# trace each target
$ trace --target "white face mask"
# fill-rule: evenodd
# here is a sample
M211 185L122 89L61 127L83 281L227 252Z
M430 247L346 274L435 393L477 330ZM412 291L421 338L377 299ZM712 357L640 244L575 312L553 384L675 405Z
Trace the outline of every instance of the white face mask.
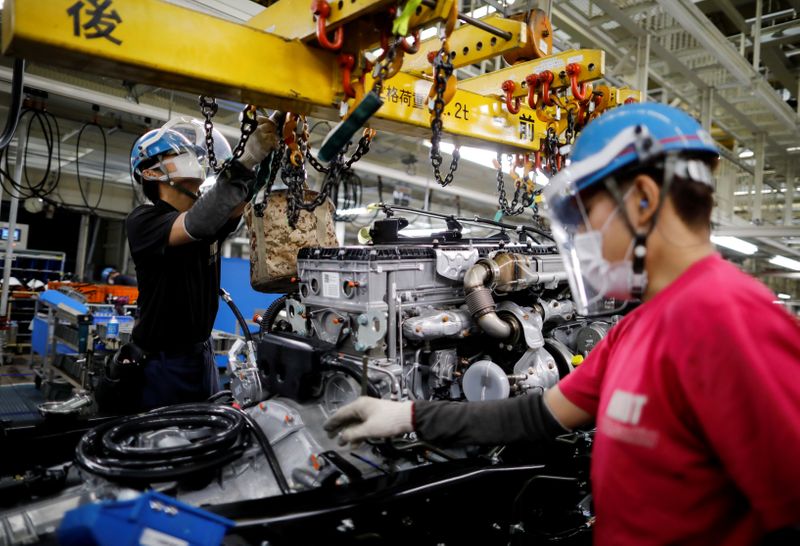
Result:
M193 153L183 153L179 155L167 158L152 167L152 169L159 169L165 174L155 180L159 181L180 180L186 179L199 180L201 183L205 178L206 170L202 162ZM171 173L168 166L172 167Z
M603 297L621 300L631 300L635 281L632 258L633 254L634 242L633 238L623 260L612 263L605 259L602 252L604 234L608 226L619 211L619 204L605 222L600 230L591 230L581 233L576 233L573 237L573 243L576 255L580 265L580 270L585 282L595 290L597 298ZM631 191L622 198L624 202Z

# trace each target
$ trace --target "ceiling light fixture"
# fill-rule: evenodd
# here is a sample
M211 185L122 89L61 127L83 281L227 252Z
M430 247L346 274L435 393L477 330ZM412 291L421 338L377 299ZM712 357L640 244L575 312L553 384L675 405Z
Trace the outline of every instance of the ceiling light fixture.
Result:
M713 244L727 248L746 255L752 255L758 251L758 247L755 245L736 237L728 236L718 236L712 235L710 239Z
M800 261L784 257L785 256L775 256L769 260L769 263L775 265L796 271L800 271Z

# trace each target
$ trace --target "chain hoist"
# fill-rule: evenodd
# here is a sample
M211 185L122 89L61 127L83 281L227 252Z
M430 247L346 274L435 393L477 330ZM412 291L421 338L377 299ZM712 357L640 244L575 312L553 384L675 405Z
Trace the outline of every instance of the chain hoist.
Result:
M232 160L238 159L242 156L247 142L249 138L258 126L256 115L256 106L247 104L240 114L241 124L241 135L239 140L232 152L232 157L220 165L216 157L214 143L213 128L213 123L212 119L216 114L218 110L218 105L215 98L209 96L201 95L199 101L201 112L205 120L204 125L206 147L209 164L215 174L219 174Z
M504 173L502 167L502 155L498 152L495 164L497 170L496 181L497 179L498 202L499 207L503 214L507 216L516 216L521 214L534 203L535 195L529 186L530 184L527 177L523 178L514 175L514 170L517 165L512 157L511 169L510 169L515 182L515 191L511 203L508 202L504 179Z
M434 177L439 184L444 187L452 183L455 171L457 170L460 157L460 152L458 146L453 150L451 162L447 174L443 179L441 172L441 167L443 160L440 149L443 127L442 117L445 105L444 96L447 89L448 81L452 75L454 70L446 40L444 40L441 48L433 59L435 95L433 103L433 111L431 121L431 143L430 158L433 169Z

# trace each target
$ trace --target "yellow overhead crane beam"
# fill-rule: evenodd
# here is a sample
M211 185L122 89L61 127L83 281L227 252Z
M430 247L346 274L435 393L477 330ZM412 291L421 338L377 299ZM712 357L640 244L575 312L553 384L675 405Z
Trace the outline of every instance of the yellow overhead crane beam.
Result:
M24 57L32 61L163 86L334 120L338 119L343 90L341 69L336 54L253 27L255 19L246 25L230 22L159 0L115 0L100 5L78 0L49 0L43 3L26 0L6 0L2 16L2 48L5 55ZM462 82L444 113L444 131L460 144L493 143L498 151L537 151L547 126L535 118L535 112L523 106L517 114L510 114L497 97L501 79L513 76L519 81L540 67L555 67L564 58L582 56L585 72L580 81L602 77L605 56L600 51L582 50L516 65L508 69ZM430 117L426 99L432 80L401 72L383 83L382 96L385 104L370 121L370 126L419 138L430 138ZM377 0L348 0L330 5L340 10L340 23L387 4ZM293 22L306 33L314 29L311 11L293 0L282 0L274 6L293 6ZM452 6L452 0L439 0L434 12L427 7L415 17L435 19ZM170 33L157 32L158 23L169 21ZM368 75L365 88L370 89L372 82Z
M500 30L510 33L512 37L507 40L491 35L483 30L467 24L462 25L454 30L449 39L453 66L457 68L473 64L496 57L510 51L527 46L528 41L525 22L505 18L497 14L493 14L480 20ZM428 54L440 50L441 42L438 36L422 41L419 52L411 56L407 56L403 65L403 71L415 74L424 74L430 76L432 72L432 66L428 59Z
M305 42L313 41L316 36L316 23L310 8L312 0L279 0L246 22L247 26L261 30L289 39L295 39ZM330 2L330 14L327 19L327 28L332 31L343 25L372 14L385 13L387 8L397 4L396 0L342 0ZM437 22L445 19L455 0L438 0L435 8L420 6L410 20L409 24L412 28Z
M516 89L511 96L518 97L528 94L525 78L529 75L550 71L554 76L554 81L549 85L551 89L570 87L570 78L566 72L568 64L576 64L582 67L577 77L578 83L585 83L602 78L605 73L605 52L601 50L581 49L568 51L536 60L517 64L510 67L465 80L459 81L459 89L487 96L503 96L502 85L504 81L510 80L516 83Z

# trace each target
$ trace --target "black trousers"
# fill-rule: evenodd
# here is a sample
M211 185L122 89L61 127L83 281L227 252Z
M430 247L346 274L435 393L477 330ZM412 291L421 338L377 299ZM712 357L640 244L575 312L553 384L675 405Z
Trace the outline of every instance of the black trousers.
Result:
M220 390L218 370L214 358L213 346L210 339L181 354L160 352L147 354L144 366L144 386L142 394L142 409L146 410L163 406L203 401Z

